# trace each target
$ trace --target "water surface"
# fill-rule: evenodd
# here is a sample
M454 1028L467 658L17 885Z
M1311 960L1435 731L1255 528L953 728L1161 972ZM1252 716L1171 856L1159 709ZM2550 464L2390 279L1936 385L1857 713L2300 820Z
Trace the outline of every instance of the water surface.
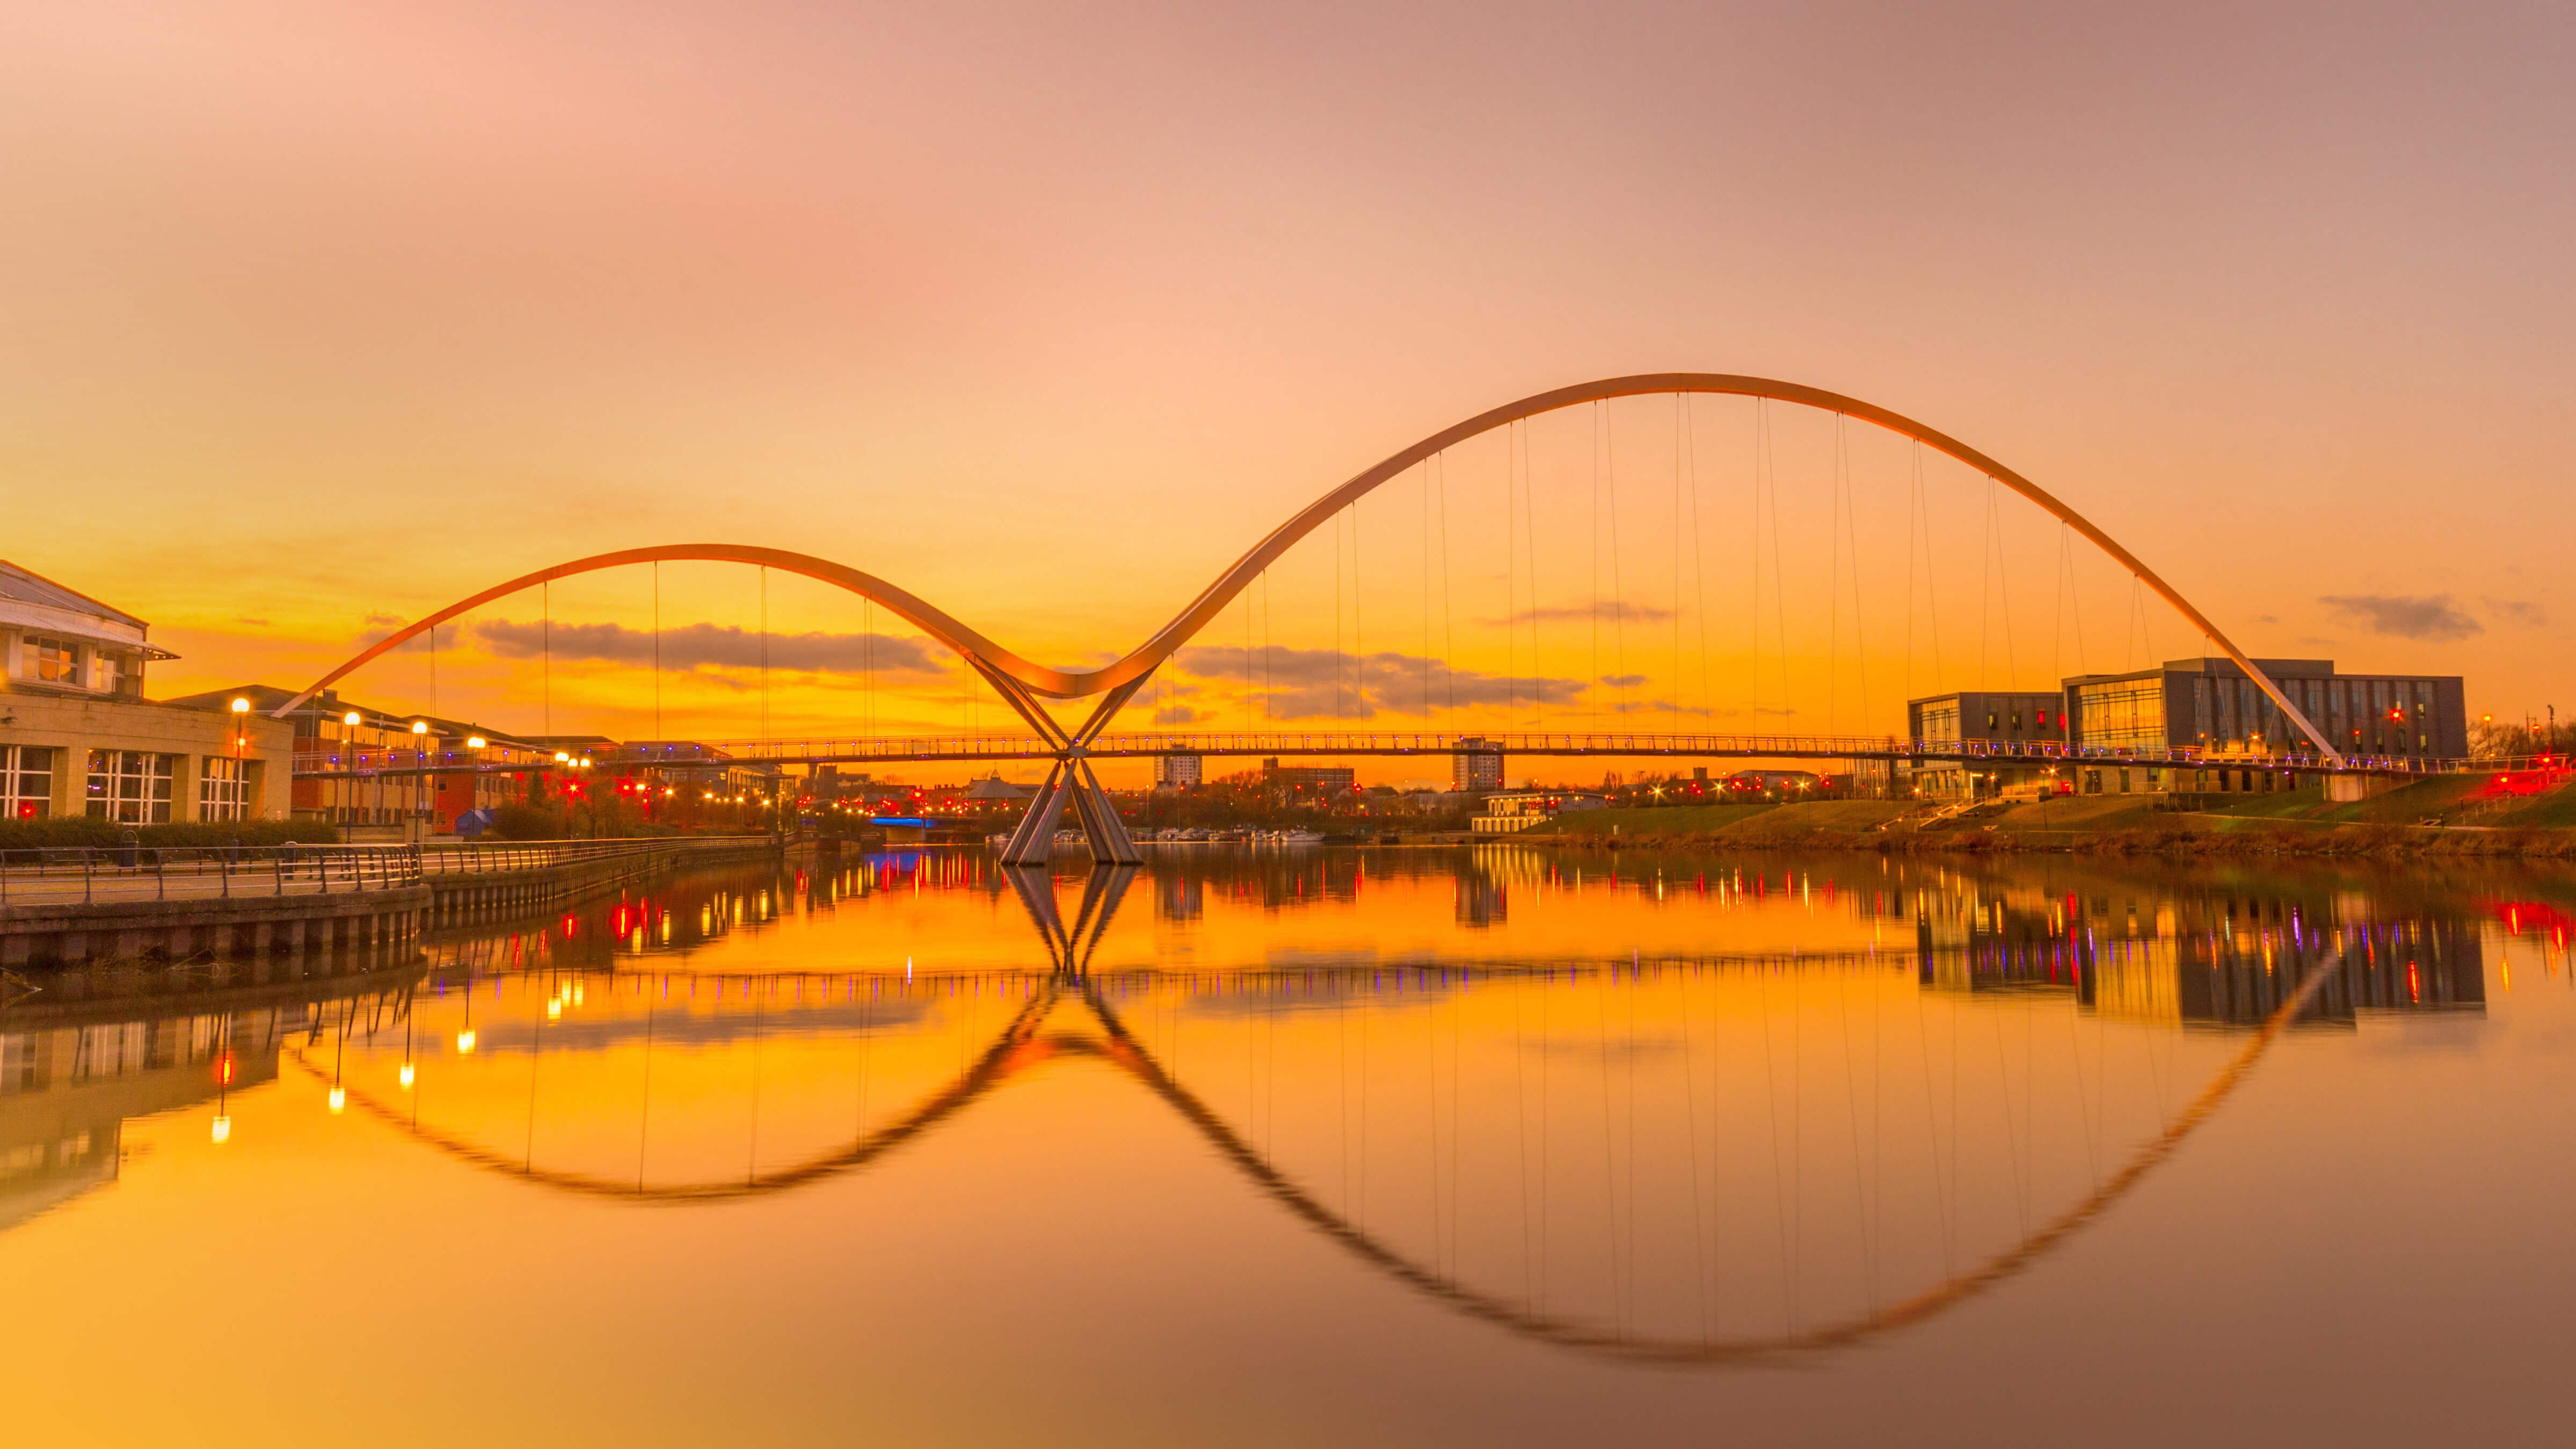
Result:
M1545 853L1498 844L1466 850L1168 852L1142 872L1014 879L976 851L906 853L684 875L557 914L448 929L415 958L43 978L0 1017L0 1359L16 1432L88 1443L701 1443L1076 1444L1941 1443L2564 1442L2572 1432L2554 1363L2576 1317L2573 880L2547 873Z

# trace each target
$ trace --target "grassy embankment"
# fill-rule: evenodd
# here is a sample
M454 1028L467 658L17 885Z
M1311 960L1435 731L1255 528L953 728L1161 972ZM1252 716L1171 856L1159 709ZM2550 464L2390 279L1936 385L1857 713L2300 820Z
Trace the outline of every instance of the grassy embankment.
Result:
M2274 795L2221 796L2199 811L2157 810L2154 796L2089 796L1985 807L1966 818L1931 822L1932 807L1916 802L1849 801L1600 810L1570 814L1513 837L1535 843L1617 848L1716 844L1919 851L2073 850L2090 852L2193 851L2252 854L2442 854L2576 857L2576 779L2526 794L2499 791L2489 777L2447 777L2411 783L2361 802L2330 804L2319 786Z

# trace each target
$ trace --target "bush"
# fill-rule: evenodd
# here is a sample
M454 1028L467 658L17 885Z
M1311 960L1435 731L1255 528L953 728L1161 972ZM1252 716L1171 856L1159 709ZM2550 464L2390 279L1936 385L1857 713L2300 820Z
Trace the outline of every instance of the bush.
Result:
M563 839L567 834L564 818L554 810L510 802L495 808L493 820L484 833L486 838L504 841L530 841Z
M125 825L83 816L30 820L0 821L0 849L82 846L111 847L125 843L129 831L142 846L272 846L293 842L301 844L338 844L341 832L326 823L307 821L192 822L150 825Z

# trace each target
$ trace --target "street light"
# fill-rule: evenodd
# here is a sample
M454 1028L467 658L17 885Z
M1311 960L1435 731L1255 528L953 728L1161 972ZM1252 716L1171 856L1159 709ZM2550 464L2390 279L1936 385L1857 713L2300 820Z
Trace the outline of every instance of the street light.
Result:
M245 717L251 705L246 697L236 697L230 701L230 710L237 719L232 731L233 756L235 764L232 781L228 783L233 790L239 791L243 773L242 754L246 739L243 733L246 723ZM239 801L228 801L227 804L238 806ZM201 801L201 818L205 818Z
M360 762L356 747L355 732L362 722L362 714L353 710L345 713L342 718L344 729L343 747L344 753L344 772L354 771ZM356 814L354 781L352 777L349 798L347 821L355 824ZM379 780L377 788L377 807L382 808L382 784Z
M415 752L415 801L414 820L417 829L423 813L421 802L426 789L426 775L420 772L425 769L426 759L425 737L429 728L427 720L415 720L411 731L416 739ZM428 832L423 828L419 832L424 839Z

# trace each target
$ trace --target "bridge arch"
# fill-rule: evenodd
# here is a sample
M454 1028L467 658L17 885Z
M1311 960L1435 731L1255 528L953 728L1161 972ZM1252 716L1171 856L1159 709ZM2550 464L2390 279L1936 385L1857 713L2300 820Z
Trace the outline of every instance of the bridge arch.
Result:
M1334 488L1265 536L1158 632L1119 661L1073 677L1087 695L1139 681L1189 641L1290 547L1360 498L1435 455L1483 433L1534 416L1586 403L1626 397L1677 394L1744 396L1796 404L1868 422L1940 452L2009 488L2088 540L2180 614L2250 678L2333 762L2342 762L2333 743L2264 671L2182 594L2089 519L2023 475L1967 444L1906 416L1850 396L1799 383L1737 374L1675 372L1628 375L1580 383L1529 396L1464 420L1391 455Z
M725 562L766 567L831 584L877 603L967 661L1037 688L1036 681L1065 677L1019 655L913 593L875 575L812 555L751 545L696 543L627 549L575 559L505 581L405 625L337 667L271 713L283 718L342 678L421 634L493 601L551 581L630 565L670 561Z
M2343 761L2332 740L2197 606L2093 522L2028 478L1973 447L1911 418L1854 397L1799 383L1737 374L1669 372L1620 376L1557 388L1496 407L1424 438L1354 475L1273 529L1143 643L1112 663L1090 670L1062 670L1031 662L912 593L865 572L809 555L745 545L691 544L633 549L593 556L520 576L406 626L339 667L274 712L282 717L340 678L411 638L486 602L553 579L636 563L683 560L736 562L772 567L829 583L874 600L962 657L1044 736L1063 734L1029 696L1074 699L1111 693L1088 728L1097 728L1132 689L1200 632L1277 558L1349 505L1434 455L1496 428L1551 411L1623 397L1681 394L1742 396L1790 403L1859 419L1933 449L1995 480L2085 538L2181 615L2252 680L2333 764Z

